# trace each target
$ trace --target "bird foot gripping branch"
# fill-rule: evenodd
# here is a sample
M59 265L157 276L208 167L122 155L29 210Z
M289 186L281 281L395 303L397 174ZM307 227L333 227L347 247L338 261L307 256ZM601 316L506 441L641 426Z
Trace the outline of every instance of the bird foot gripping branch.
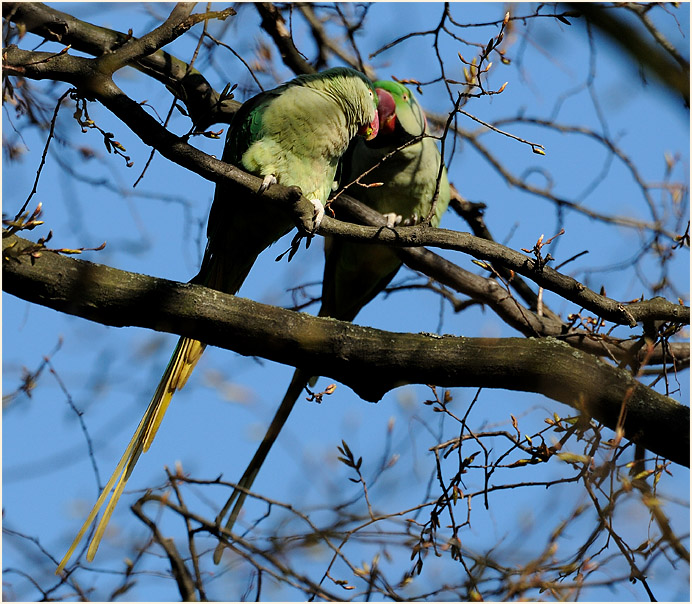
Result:
M325 214L324 206L320 200L316 199L309 199L314 208L312 234L316 233L320 226Z
M323 202L318 199L308 199L313 206L314 210L312 218L312 225L308 232L309 235L313 235L318 230L325 213ZM278 180L274 174L269 174L263 177L263 181L258 190L258 194L263 194L268 190L270 186L277 184ZM302 193L299 187L290 187L296 190L295 191L296 202L301 197Z
M383 213L384 218L387 220L387 228L393 228L402 222L403 216L394 212Z
M313 212L311 228L307 229L308 236L312 236L316 233L320 226L325 214L324 203L318 198L307 198L314 208ZM274 174L268 174L263 179L263 181L258 190L258 194L262 194L268 190L270 186L277 184L278 180ZM303 195L299 187L290 187L296 190L295 191L296 202Z
M277 177L273 174L267 174L263 179L263 181L258 191L259 194L263 194L271 185L277 184Z

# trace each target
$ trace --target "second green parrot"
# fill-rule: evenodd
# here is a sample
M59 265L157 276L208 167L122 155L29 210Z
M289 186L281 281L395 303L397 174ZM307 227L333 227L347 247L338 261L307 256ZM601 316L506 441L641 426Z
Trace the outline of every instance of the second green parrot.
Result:
M413 224L426 219L431 211L436 189L438 193L430 223L437 228L450 200L450 190L445 166L441 166L441 156L434 139L425 135L427 123L424 113L409 89L400 83L379 80L375 84L379 98L379 135L373 140L355 139L343 160L342 183L349 184L393 151L400 149L360 180L363 184L384 183L380 186L367 188L354 185L348 193L388 217L390 225L398 223ZM394 251L385 245L352 242L336 238L326 238L322 301L318 315L349 321L353 320L362 307L384 289L403 264ZM238 484L245 489L249 489L301 392L314 376L298 368L262 442ZM218 525L235 501L234 507L225 527L231 530L247 495L238 488L233 493L217 518ZM219 544L213 560L218 563L224 547Z

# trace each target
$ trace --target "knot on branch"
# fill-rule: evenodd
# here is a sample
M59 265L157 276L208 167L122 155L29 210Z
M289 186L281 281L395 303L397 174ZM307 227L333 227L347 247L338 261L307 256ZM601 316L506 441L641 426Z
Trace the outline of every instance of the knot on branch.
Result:
M302 196L302 192L301 188L295 185L291 185L286 188L286 198L289 203L294 204L298 203L298 202Z

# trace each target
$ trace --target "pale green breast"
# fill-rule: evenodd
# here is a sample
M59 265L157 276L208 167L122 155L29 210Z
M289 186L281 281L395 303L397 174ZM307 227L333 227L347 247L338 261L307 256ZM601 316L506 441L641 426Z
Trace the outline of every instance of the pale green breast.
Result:
M299 186L306 197L325 202L331 190L338 161L347 148L350 140L355 134L357 125L349 124L344 113L330 96L318 90L302 87L294 87L287 90L266 107L262 116L262 133L260 138L252 143L242 156L242 166L248 171L259 176L274 174L280 184Z
M430 210L440 164L440 155L434 139L427 138L399 152L361 180L367 184L378 182L384 183L382 187L366 189L355 185L351 194L381 213L393 212L400 215L405 219L410 219L415 215L419 218L427 215ZM353 163L349 177L349 182L379 161L390 149L377 150L369 149L364 142L358 141L353 156ZM445 170L443 170L433 226L437 226L449 202L449 186Z

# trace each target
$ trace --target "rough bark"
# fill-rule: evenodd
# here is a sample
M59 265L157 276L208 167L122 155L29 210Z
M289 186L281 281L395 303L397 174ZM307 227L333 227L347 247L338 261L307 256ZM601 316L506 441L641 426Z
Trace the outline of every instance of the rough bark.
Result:
M272 307L191 284L183 284L124 271L42 250L37 258L30 253L37 245L12 234L3 238L3 290L31 302L108 325L117 326L138 326L192 337L246 355L255 355L293 366L309 367L313 373L332 377L349 386L365 400L376 401L392 388L411 383L496 388L536 392L571 406L615 430L622 407L626 405L624 436L675 462L689 466L689 409L639 383L633 376L553 338L530 339L502 338L471 338L388 332Z

